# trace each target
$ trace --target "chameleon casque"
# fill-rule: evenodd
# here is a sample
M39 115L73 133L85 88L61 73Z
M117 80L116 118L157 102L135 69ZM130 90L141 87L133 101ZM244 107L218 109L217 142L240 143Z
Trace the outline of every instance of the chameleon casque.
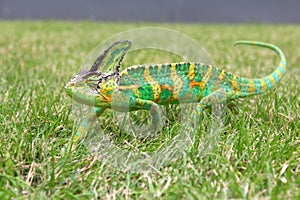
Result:
M94 107L94 113L84 119L73 138L73 142L77 142L85 136L93 122L107 109L114 109L118 111L125 112L143 109L149 110L152 117L152 125L155 129L157 122L162 119L158 111L160 105L197 102L196 110L199 112L212 104L224 102L226 100L241 98L253 95L259 94L271 88L280 81L286 70L286 60L282 51L276 45L261 42L249 41L237 41L234 45L251 45L268 48L276 52L280 58L280 62L275 71L268 75L262 78L245 78L236 76L221 69L205 64L193 62L187 62L160 64L142 65L136 65L126 68L120 72L120 67L123 59L132 44L130 41L125 40L116 42L106 49L95 61L89 70L80 72L72 78L65 87L67 94L77 101ZM99 66L116 70L110 73L105 73L98 71ZM114 102L114 106L112 108L112 102Z

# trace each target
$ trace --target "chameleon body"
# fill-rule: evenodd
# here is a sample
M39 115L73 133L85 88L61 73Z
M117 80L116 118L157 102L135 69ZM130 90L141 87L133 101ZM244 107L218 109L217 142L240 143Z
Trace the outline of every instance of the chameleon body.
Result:
M94 120L102 114L107 109L113 109L124 112L138 110L142 109L149 110L152 116L152 124L155 130L156 124L160 120L159 109L159 105L198 102L196 111L200 112L205 108L213 104L223 102L227 100L241 98L253 95L259 94L271 88L279 82L284 74L286 69L286 60L282 51L276 45L261 42L245 41L236 41L236 45L244 44L268 48L276 52L280 58L280 62L276 69L271 74L261 78L249 78L239 77L216 67L200 63L192 62L169 63L165 64L139 65L135 65L127 68L120 72L120 66L123 58L131 45L131 41L120 41L115 43L103 52L97 59L90 70L81 72L71 79L65 88L68 94L77 101L89 105L94 106L94 112L82 122L73 140L77 141L85 136ZM98 71L99 66L113 68L116 70L111 73L103 73Z

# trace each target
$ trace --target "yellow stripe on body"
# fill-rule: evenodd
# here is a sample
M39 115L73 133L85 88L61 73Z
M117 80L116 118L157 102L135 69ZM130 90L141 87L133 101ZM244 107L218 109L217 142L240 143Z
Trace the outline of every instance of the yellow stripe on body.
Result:
M272 84L273 86L276 82L273 76L271 75L266 76L268 77Z
M283 69L285 70L286 68L286 66L282 63L280 63L279 66Z
M144 78L146 82L150 84L152 89L153 95L153 101L158 101L160 98L161 91L161 87L159 83L153 79L153 78L150 74L149 66L147 66L146 68L145 66L144 74Z
M128 75L128 70L123 70L122 72L121 70L120 77L122 77L122 75Z
M158 70L159 72L160 70L161 72L162 64L157 64Z
M224 79L225 71L226 70L222 70L219 76L218 75L218 80L222 81Z
M188 74L188 78L191 80L193 80L195 76L195 68L194 63L190 63L190 66Z
M120 84L119 89L124 90L128 90L126 89L131 90L137 89L141 86L137 84L133 85L124 85L126 86L121 85Z
M173 92L172 96L174 100L178 100L179 98L179 94L182 88L183 84L182 78L177 74L176 69L176 64L174 63L171 64L171 68L170 79L172 80L173 84Z
M207 69L207 71L204 75L201 82L199 84L201 90L203 91L205 88L207 83L210 79L212 74L212 66L209 65Z
M275 72L279 77L280 79L283 75L282 72L280 70L276 69Z

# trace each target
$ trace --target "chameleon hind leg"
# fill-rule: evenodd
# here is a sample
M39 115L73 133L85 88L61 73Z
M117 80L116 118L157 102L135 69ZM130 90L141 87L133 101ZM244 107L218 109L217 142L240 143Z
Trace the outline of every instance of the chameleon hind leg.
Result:
M106 109L105 108L101 108L95 107L92 114L83 120L77 130L77 131L74 136L72 140L73 143L76 143L85 137L88 131L93 123L99 116L103 114L103 113Z
M202 114L204 109L208 107L212 107L212 114L214 117L214 121L219 122L223 119L224 113L224 104L223 104L227 99L231 99L233 97L234 93L231 88L227 87L221 87L202 99L201 100L197 105L195 111L189 116L193 119L194 123L194 127L195 129L198 122L199 124L199 115L201 115Z
M200 122L200 116L205 108L210 107L212 108L212 117L210 129L210 134L206 136L207 138L215 139L215 133L216 133L220 130L223 125L224 115L224 105L223 103L228 99L232 98L233 94L232 90L229 88L223 87L216 90L207 96L200 100L200 102L196 104L196 109L190 114L190 118L193 122L192 126L194 130L198 130L198 125ZM210 139L208 140L211 141Z
M205 108L213 105L216 104L224 102L228 99L232 98L233 93L231 89L229 88L221 87L223 88L220 88L210 94L202 99L201 100L197 105L196 110L201 113Z

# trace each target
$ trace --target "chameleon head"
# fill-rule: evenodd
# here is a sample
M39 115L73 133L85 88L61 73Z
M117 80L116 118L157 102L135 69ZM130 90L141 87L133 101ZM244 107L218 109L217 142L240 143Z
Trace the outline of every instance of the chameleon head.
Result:
M78 102L93 106L102 107L108 106L111 100L111 96L116 87L115 81L113 77L114 73L110 74L101 73L93 71L81 71L71 79L65 87L65 89L68 95Z
M88 105L99 107L108 107L110 103L112 94L116 88L116 84L118 84L119 78L120 67L123 59L126 53L130 47L132 43L127 40L122 40L114 43L102 52L97 58L89 70L82 71L73 77L65 87L67 94L75 100ZM104 73L100 72L100 69L115 69L115 71L111 73Z

